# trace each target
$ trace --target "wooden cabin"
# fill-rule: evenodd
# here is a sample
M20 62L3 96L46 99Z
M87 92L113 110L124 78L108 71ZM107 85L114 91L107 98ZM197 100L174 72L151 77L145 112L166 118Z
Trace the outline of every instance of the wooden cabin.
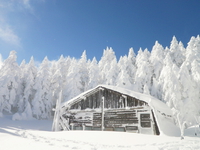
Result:
M168 108L164 108L164 112L162 111L163 107L167 107L164 103L150 96L117 87L105 85L100 85L95 88L91 90L87 91L72 99L63 104L59 110L58 122L59 130L92 130L107 131L130 132L148 134L153 134L158 135L163 132L161 127L162 121L158 121L158 119L164 117L173 124L173 120L171 114Z

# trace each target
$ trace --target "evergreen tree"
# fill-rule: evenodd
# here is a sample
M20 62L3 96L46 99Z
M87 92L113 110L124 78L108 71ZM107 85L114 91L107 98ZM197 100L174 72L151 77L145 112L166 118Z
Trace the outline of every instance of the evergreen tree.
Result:
M155 44L152 49L151 54L149 59L152 66L152 69L153 73L151 81L152 83L151 91L151 95L159 99L161 99L161 92L160 88L158 84L158 79L159 81L160 74L162 70L163 66L164 53L164 49L158 42L157 40L155 43Z
M18 85L20 81L20 74L19 76L20 69L16 61L17 58L16 53L15 51L11 51L8 58L5 60L3 64L1 69L0 80L0 112L2 116L2 112L5 111L10 113L15 112L17 111L16 100Z
M18 91L17 95L20 95L16 98L18 110L17 112L23 112L23 111L25 108L25 102L23 98L24 94L24 92L26 81L25 68L26 70L26 64L25 60L23 60L20 65L20 71L21 69L20 74L20 83L18 84L18 88L17 92Z
M169 54L170 53L168 53L164 60L164 65L160 75L159 82L162 92L162 100L171 108L176 108L177 110L177 102L181 100L180 85L178 78L178 75L174 73L176 72L175 69L177 69L176 65L174 64L173 63Z
M99 69L96 58L94 57L92 61L89 65L89 78L88 89L90 89L96 87L99 83Z
M117 70L113 70L117 68L117 60L114 52L112 48L108 48L108 46L106 50L104 50L103 55L101 58L100 62L99 60L100 77L100 84L116 84L115 82L117 75L115 72Z
M125 65L127 66L126 69L128 76L128 78L127 78L129 81L131 85L130 90L133 90L134 86L135 76L137 68L136 67L136 56L132 47L131 49L130 47L129 51L127 61L125 61Z
M78 62L78 66L79 72L78 72L80 75L80 83L81 81L80 85L81 83L80 91L83 92L89 89L88 88L87 86L89 81L89 75L88 66L86 52L85 50L82 54L81 58Z
M66 92L64 92L68 86L67 83L68 85L68 79L67 75L68 75L71 63L71 59L70 57L64 58L63 55L61 55L58 61L53 64L53 68L51 67L52 68L51 71L51 83L52 97L52 101L54 108L56 103L56 102L59 97L59 94L61 90L63 90L62 95L63 93L63 97L67 97L68 93Z
M63 82L62 82L63 80L62 75L60 69L58 69L52 74L51 79L51 83L52 99L52 104L55 109L57 100L59 97L58 93L63 89Z
M69 71L67 77L67 85L64 92L67 94L62 98L66 101L72 98L73 98L78 95L82 92L84 92L80 90L82 90L81 77L79 73L79 66L77 61L74 57L71 61L70 68L69 66Z
M188 63L186 63L189 70L191 73L191 64L193 60L195 60L200 63L200 50L199 52L200 46L200 38L198 35L197 38L193 37L191 37L191 38L186 49L185 57L186 57L185 61Z
M183 46L182 43L179 44L175 36L173 36L170 47L170 53L173 63L174 63L179 67L181 66L185 58L184 57L184 51L185 51L182 46Z
M45 57L41 65L40 66L39 70L37 74L36 80L36 84L34 85L34 89L36 92L35 96L32 102L33 110L33 116L38 119L46 119L51 118L52 103L51 99L50 82L50 76L49 61L47 57Z
M128 72L128 60L127 56L123 56L125 57L120 57L118 64L119 69L119 73L117 81L117 86L122 87L129 89L132 89L132 85L130 81L130 78Z
M150 66L149 58L150 54L148 50L146 48L143 53L142 49L141 48L138 52L138 54L136 58L136 62L137 70L136 72L134 90L138 92L143 93L144 91L144 85L148 86L150 89L151 87L152 69L151 64Z
M119 73L119 69L117 64L117 60L115 56L115 59L112 60L110 64L110 68L106 73L105 71L106 79L105 84L109 85L113 85L116 86L117 82L117 78Z
M33 106L31 105L34 98L35 94L36 91L34 89L35 81L37 73L37 68L35 66L34 59L32 56L28 64L27 65L23 63L20 66L21 69L23 73L21 83L21 91L20 98L18 102L19 108L17 114L16 113L13 117L13 120L18 119L31 119L33 117L32 110Z
M193 81L194 91L193 90L194 94L195 95L196 95L195 99L192 99L192 103L193 102L195 107L192 109L195 110L195 113L192 115L196 118L193 118L197 121L200 119L198 119L200 115L200 110L198 106L200 105L200 84L199 86L200 78L200 64L195 60L194 59L191 65L191 80ZM192 92L191 94L193 94ZM199 123L198 121L197 123Z
M188 125L194 121L194 114L196 117L197 113L197 112L195 100L199 99L199 93L196 89L195 91L195 86L194 82L193 82L190 74L188 69L186 65L186 62L184 62L181 67L179 73L179 80L181 84L181 88L180 90L182 94L180 95L182 96L181 99L183 102L183 106L177 111L179 111L181 116L183 116L185 122L186 119ZM183 122L182 123L183 125Z
M159 44L157 40L155 43L155 44L152 49L151 54L149 59L151 64L152 64L153 73L153 77L157 80L159 78L161 70L162 70L163 66L164 52L164 47L163 49L162 45Z

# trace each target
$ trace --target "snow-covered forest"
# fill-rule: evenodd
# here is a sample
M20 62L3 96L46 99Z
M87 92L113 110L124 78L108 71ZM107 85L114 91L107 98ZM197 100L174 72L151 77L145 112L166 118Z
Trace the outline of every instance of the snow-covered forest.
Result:
M200 40L200 36L191 38L186 47L173 36L170 46L165 48L156 41L151 50L145 49L146 50L139 49L137 56L134 52L133 48L130 48L128 54L117 59L113 49L107 47L103 52L102 58L98 61L94 58L91 60L87 59L86 51L84 51L80 59L73 58L69 56L65 57L61 55L59 59L55 61L49 61L46 56L39 66L34 65L34 59L33 56L27 64L24 60L19 66L16 60L17 56L15 51L11 51L9 57L3 61L0 58L0 117L8 113L13 115L13 120L18 119L30 119L34 118L41 119L47 119L52 118L52 110L55 106L61 90L63 91L63 102L68 100L87 90L95 87L99 84L115 85L142 93L149 94L166 103L171 109L174 115L177 120L177 124L191 125L199 121L200 109Z

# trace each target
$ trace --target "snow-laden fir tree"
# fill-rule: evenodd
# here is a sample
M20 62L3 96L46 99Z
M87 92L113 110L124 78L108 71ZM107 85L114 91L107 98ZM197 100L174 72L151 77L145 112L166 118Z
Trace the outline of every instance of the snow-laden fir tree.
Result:
M11 51L8 58L4 61L3 65L2 65L0 77L0 114L2 117L2 112L5 111L8 113L12 113L17 111L17 105L16 101L18 85L20 81L20 69L16 61L17 58L16 53L15 51Z
M110 69L105 73L106 77L106 82L103 84L112 85L116 86L117 82L117 78L119 73L119 69L117 63L117 59L116 58L112 60L110 65Z
M25 87L26 81L26 73L25 75L26 64L25 60L23 60L20 65L20 67L19 65L21 71L20 74L20 81L18 85L17 95L19 95L16 99L17 103L16 101L17 105L17 112L23 112L25 107L25 100L23 99Z
M36 77L36 82L34 86L35 94L34 98L32 102L33 110L32 108L33 113L33 117L34 117L38 119L47 119L51 117L52 106L50 86L50 76L49 61L47 57L46 56L41 64Z
M52 99L52 104L55 109L56 105L56 102L59 97L59 94L58 94L63 88L63 84L62 80L63 82L62 78L63 80L62 75L60 69L58 69L52 74L51 79L51 83Z
M184 57L185 49L183 48L183 44L180 42L179 44L175 36L173 36L170 47L169 51L170 49L170 53L173 63L174 63L179 67L181 66L185 58Z
M134 88L135 76L137 68L136 67L136 56L132 47L131 49L130 47L127 59L127 61L125 61L125 65L127 66L126 69L128 76L127 81L128 79L131 85L130 90L133 90Z
M117 60L114 52L112 48L108 48L108 46L106 50L104 50L103 55L100 60L99 62L100 76L100 84L105 84L116 85L116 81L115 83L118 73L117 64Z
M184 129L186 126L186 124L194 123L194 114L196 114L195 111L197 109L194 109L195 107L194 103L192 101L197 98L197 94L194 89L194 85L192 79L191 81L191 76L188 69L186 65L186 62L184 62L181 66L178 75L178 79L180 83L180 90L179 90L181 94L181 98L175 100L177 106L175 107L176 111L176 113L175 115L181 130L181 135L183 138L183 133Z
M160 75L159 82L162 92L162 100L171 108L177 107L176 106L177 99L178 100L182 99L181 98L180 84L178 78L176 73L175 75L176 70L174 69L177 69L176 64L173 64L171 57L168 53L164 60L164 65Z
M164 53L164 49L161 44L158 43L158 41L156 41L154 46L153 46L149 60L152 67L152 73L153 73L151 81L152 83L151 91L150 91L152 96L157 97L155 98L161 99L162 95L161 94L161 89L158 83L159 78L162 70L163 68Z
M128 60L127 56L122 56L124 57L120 57L118 64L119 70L120 70L118 75L117 82L117 86L129 89L132 89L132 85L130 80L129 80L130 78L128 72Z
M89 65L88 71L89 77L88 87L87 85L88 89L92 89L92 88L97 86L99 84L99 80L100 74L99 76L100 73L96 58L94 57L90 64Z
M81 77L79 73L79 68L80 70L78 63L78 62L74 57L71 61L71 66L70 64L69 71L67 77L67 83L65 89L65 91L62 91L65 93L65 97L63 97L63 99L68 100L78 95L82 92L84 91L81 91L82 87L83 87L81 83Z
M80 91L83 92L87 90L88 90L89 75L88 66L86 51L85 50L82 54L81 58L78 62L78 66L79 70L78 74L80 75L80 80L81 84Z
M16 113L13 117L13 120L18 119L31 119L33 117L32 108L32 102L36 93L36 91L34 89L35 81L37 74L37 69L34 62L34 58L32 56L28 64L21 64L20 67L23 72L23 74L21 78L21 83L22 81L21 88L21 93L20 98L18 102L19 109L18 110L17 115ZM18 117L21 116L21 118Z
M51 65L55 68L53 69L51 69L51 82L52 98L53 106L55 107L57 99L59 98L59 94L61 90L65 91L67 87L68 81L67 77L68 75L69 70L71 65L71 58L69 57L65 58L63 57L65 56L61 55L58 61L55 62ZM62 92L64 98L66 98L68 94L67 92Z
M144 86L148 86L149 90L151 87L152 70L152 68L149 60L150 54L149 52L146 48L143 52L141 48L138 52L138 55L136 57L136 63L137 69L136 73L135 78L134 90L138 92L143 93L144 89Z

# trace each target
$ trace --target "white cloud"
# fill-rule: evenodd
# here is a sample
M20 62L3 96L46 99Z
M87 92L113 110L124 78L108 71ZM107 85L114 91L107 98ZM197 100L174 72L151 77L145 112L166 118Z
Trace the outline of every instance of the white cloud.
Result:
M21 0L22 7L23 7L31 13L33 13L34 9L33 8L30 4L30 0Z
M11 14L9 13L18 12L27 12L34 16L34 9L32 5L31 6L31 1L36 1L34 0L0 0L0 41L7 42L5 43L11 44L17 46L21 46L20 39L20 38L15 31L17 29L15 26L15 24L9 24L10 21L8 20L11 18L7 17ZM37 0L37 2L45 2L45 0Z
M0 39L5 42L9 44L16 45L14 46L18 46L22 45L20 43L20 39L9 26L5 25L1 25L0 28Z
M7 23L7 19L5 15L4 14L6 13L2 13L0 10L0 41L4 42L8 44L14 45L15 46L19 46L17 47L21 46L20 42L20 38L19 37L14 31L12 27Z
M1 41L5 43L13 45L18 47L21 46L20 39L20 38L16 33L13 28L14 26L14 24L11 25L7 22L9 22L9 18L8 17L10 12L18 12L22 8L27 11L27 9L30 13L32 10L32 9L30 5L30 0L0 0L0 41Z
M30 0L22 0L24 4L24 5L29 6L30 6Z
M36 0L21 0L18 2L22 4L22 8L23 7L29 11L29 12L33 14L34 12L34 10L30 3L32 2L30 1L36 1ZM38 1L36 2L40 2L44 3L46 1L44 0L37 0Z

